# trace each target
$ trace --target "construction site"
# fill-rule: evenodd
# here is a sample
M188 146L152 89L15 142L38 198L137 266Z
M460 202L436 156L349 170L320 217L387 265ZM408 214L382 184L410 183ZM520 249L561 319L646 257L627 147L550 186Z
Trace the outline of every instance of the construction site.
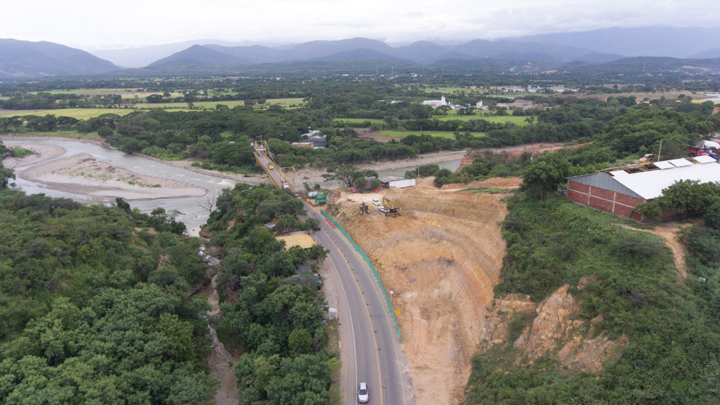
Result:
M462 400L464 387L470 372L470 359L479 347L485 317L493 300L493 286L497 283L505 249L500 229L507 210L503 199L508 194L480 194L458 191L470 185L447 186L438 190L430 178L418 181L417 187L403 189L387 188L381 193L355 194L337 194L329 200L337 211L335 216L374 263L387 289L393 291L392 302L397 311L417 403L457 404ZM492 187L505 188L510 192L519 185L519 179L491 179Z

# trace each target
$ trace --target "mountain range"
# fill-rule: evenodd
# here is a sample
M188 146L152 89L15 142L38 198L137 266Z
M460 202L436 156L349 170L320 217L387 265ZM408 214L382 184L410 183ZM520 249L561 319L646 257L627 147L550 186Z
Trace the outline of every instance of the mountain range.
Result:
M547 61L569 62L574 61L598 61L598 54L589 49L553 44L521 42L508 40L489 41L478 39L464 44L448 46L425 41L416 42L406 46L392 47L381 41L363 38L354 38L336 41L314 41L282 47L244 46L196 45L150 64L147 68L170 67L188 67L204 65L229 66L249 65L261 63L282 63L303 61L341 62L371 60L417 65L427 65L442 60L463 60L490 59ZM606 61L623 58L622 56L607 54L602 59Z
M281 70L303 65L341 63L374 62L400 66L435 65L446 67L456 65L469 67L484 61L506 61L508 66L526 65L529 60L537 65L558 67L570 63L574 66L607 63L629 57L662 57L708 59L720 57L720 48L712 35L714 30L703 28L650 27L646 28L611 28L591 31L550 34L492 40L476 39L463 44L446 45L428 41L418 41L408 45L393 47L382 41L364 38L356 38L330 41L326 40L279 46L245 45L213 40L199 40L134 49L98 51L93 55L87 52L48 42L31 42L8 39L0 40L0 77L30 77L102 74L121 70L119 66L144 68L139 70L126 70L121 74L139 75L168 72L204 73L254 70L270 64Z
M0 39L0 78L7 77L37 77L67 75L93 75L106 73L122 69L112 63L81 50L49 42L33 42L10 39Z

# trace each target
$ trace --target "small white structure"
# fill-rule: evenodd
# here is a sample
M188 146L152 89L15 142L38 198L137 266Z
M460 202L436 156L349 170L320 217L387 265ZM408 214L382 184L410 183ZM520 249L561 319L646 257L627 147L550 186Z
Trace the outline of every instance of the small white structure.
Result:
M422 102L422 105L428 105L432 107L433 108L437 108L441 106L447 106L448 104L443 95L440 100L426 100Z
M479 110L488 110L488 107L484 105L483 101L481 99L476 105L476 109Z
M390 187L399 188L403 188L412 187L416 185L416 179L412 178L413 179L404 179L392 180L385 182L383 182L385 186L385 187L390 188Z

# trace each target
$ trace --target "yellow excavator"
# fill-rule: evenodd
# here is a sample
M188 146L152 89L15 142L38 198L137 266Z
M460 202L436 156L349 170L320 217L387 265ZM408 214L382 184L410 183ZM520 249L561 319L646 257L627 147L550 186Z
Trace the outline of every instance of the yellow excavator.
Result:
M386 217L393 217L402 216L402 212L401 208L395 207L391 200L383 196L383 206L379 210L384 213Z
M369 207L367 203L363 202L362 202L359 207L359 215L368 214L369 214Z

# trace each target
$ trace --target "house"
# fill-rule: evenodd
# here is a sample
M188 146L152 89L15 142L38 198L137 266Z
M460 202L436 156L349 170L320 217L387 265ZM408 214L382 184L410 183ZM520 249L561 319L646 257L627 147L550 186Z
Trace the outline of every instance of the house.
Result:
M662 190L679 181L690 180L704 182L720 182L720 165L712 158L708 156L701 156L693 158L683 158L658 162L644 165L637 165L580 176L571 177L567 179L567 198L576 203L592 207L613 214L640 222L645 220L638 214L631 214L632 209L642 203L648 202L662 195ZM672 216L673 212L663 212L662 219Z
M435 109L441 106L446 106L449 104L448 103L443 95L440 100L426 100L422 102L422 105L426 105L430 106Z

